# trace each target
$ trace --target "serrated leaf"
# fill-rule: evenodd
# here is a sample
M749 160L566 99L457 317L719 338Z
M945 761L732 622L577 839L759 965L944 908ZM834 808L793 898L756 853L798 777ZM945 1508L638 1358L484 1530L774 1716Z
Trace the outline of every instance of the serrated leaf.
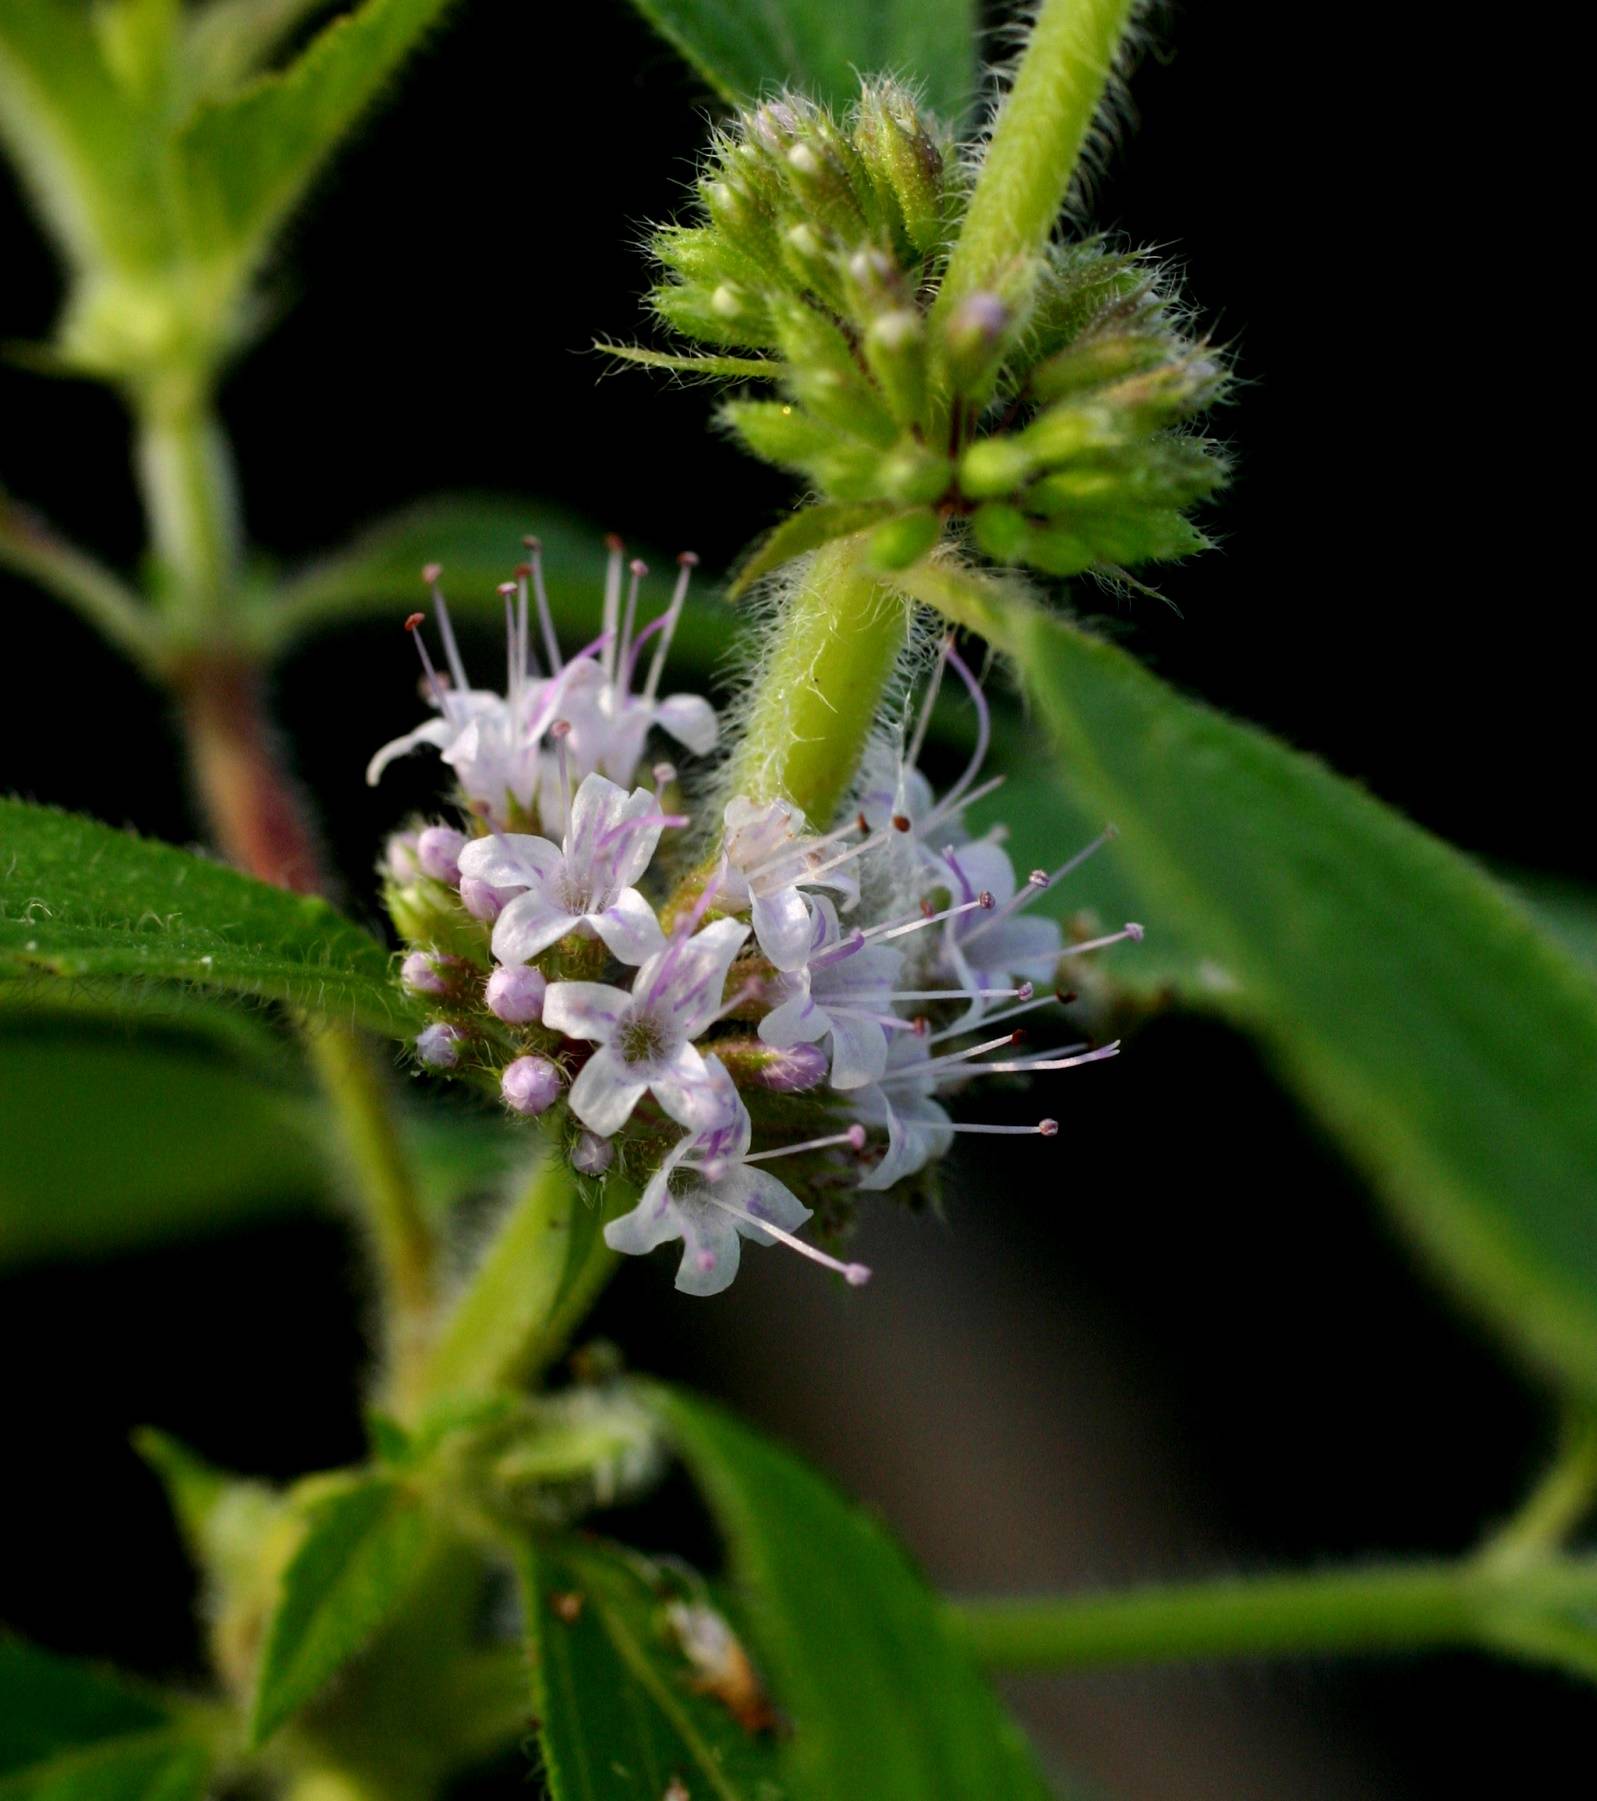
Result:
M313 1504L305 1538L282 1576L278 1603L269 1626L252 1705L250 1732L252 1746L261 1746L297 1710L313 1699L344 1664L359 1653L398 1607L421 1572L431 1538L428 1519L416 1498L396 1481L380 1478L359 1480Z
M175 1711L112 1674L53 1655L9 1636L0 1636L0 1801L195 1801L205 1787L209 1761L202 1747L187 1737Z
M1459 855L1308 758L1172 692L1119 650L1044 615L1017 610L996 634L1012 654L1038 714L1052 728L1071 795L1120 827L1114 858L1144 896L1132 916L1181 945L1202 979L1180 985L1184 996L1247 1027L1267 1044L1287 1079L1366 1170L1430 1262L1513 1343L1557 1377L1597 1394L1597 1106L1597 986L1495 884Z
M46 973L69 978L158 978L289 1003L306 1011L405 1037L415 1022L389 974L389 955L380 943L319 898L291 894L203 858L67 813L14 800L0 800L0 978Z
M865 6L849 0L767 0L755 8L736 0L633 0L634 5L724 100L737 104L789 85L840 108L858 95L860 73L894 73L923 88L926 103L947 122L956 122L976 97L977 18L972 0L877 0Z
M737 570L728 597L738 599L759 579L790 561L839 538L846 537L888 517L893 510L891 503L870 501L855 503L819 503L798 511L760 539Z
M329 23L287 69L261 76L227 98L204 104L178 137L178 151L185 171L192 239L199 254L244 265L257 259L272 233L300 200L338 144L352 130L426 32L438 21L451 0L366 0L363 4Z
M662 1801L676 1781L688 1795L721 1801L780 1801L775 1743L757 1722L740 1723L724 1702L703 1691L701 1678L669 1631L662 1601L647 1577L647 1565L598 1543L524 1552L520 1573L542 1768L555 1801Z
M707 354L679 354L662 352L639 346L603 341L596 348L617 360L691 376L770 380L782 375L784 364L768 357Z
M345 550L333 554L282 585L261 623L271 642L280 644L334 622L375 616L393 619L396 625L425 597L419 571L429 561L442 564L444 589L452 611L502 627L504 602L496 590L525 556L524 534L539 536L552 613L566 655L588 642L601 630L605 534L542 503L495 496L447 496L419 503L372 527ZM667 675L712 669L725 654L740 628L735 614L708 596L714 592L701 577L690 595L674 638ZM652 569L643 589L641 623L647 623L649 603L664 608L675 572L674 555L652 556L646 547L640 553ZM484 671L484 676L499 679L503 671Z
M966 1801L975 1796L1044 1797L1048 1792L1022 1738L979 1672L956 1645L937 1602L884 1529L796 1459L708 1403L676 1391L657 1390L661 1418L708 1500L727 1542L733 1576L776 1704L792 1723L781 1766L794 1796L810 1801L857 1795L879 1801Z

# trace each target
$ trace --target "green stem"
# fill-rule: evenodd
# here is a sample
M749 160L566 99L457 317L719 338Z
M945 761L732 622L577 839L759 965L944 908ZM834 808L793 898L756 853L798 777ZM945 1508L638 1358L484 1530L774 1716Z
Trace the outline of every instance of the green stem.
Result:
M817 550L798 588L786 599L766 651L728 776L729 791L760 800L784 797L795 803L815 825L828 825L852 783L884 693L907 641L910 609L865 567L858 539L845 539Z
M1485 1543L1479 1554L1481 1563L1500 1573L1516 1572L1556 1551L1597 1505L1597 1421L1584 1412L1573 1412L1566 1421L1558 1456L1515 1514Z
M378 1068L372 1046L348 1027L307 1021L302 1035L337 1127L338 1142L373 1241L374 1263L383 1286L387 1404L400 1419L413 1419L423 1396L424 1377L435 1329L438 1273L435 1238L422 1209L412 1162L395 1121L385 1074Z
M152 548L171 586L174 610L196 636L203 622L212 622L208 636L215 637L215 623L225 612L239 561L240 528L231 451L202 384L182 381L171 394L161 389L135 395L136 465L150 528Z
M1047 243L1073 179L1132 11L1133 0L1042 0L1011 88L1001 107L935 307L941 315L975 292L989 289L1012 299L1026 268Z
M956 1635L979 1661L1002 1670L1080 1669L1114 1664L1175 1662L1196 1659L1512 1644L1521 1622L1597 1603L1597 1559L1558 1559L1507 1578L1473 1562L1384 1566L1247 1580L1233 1579L1093 1595L970 1601L950 1607Z
M75 609L140 668L152 672L158 661L158 637L151 617L135 594L99 563L56 536L41 520L0 494L0 565L12 568Z

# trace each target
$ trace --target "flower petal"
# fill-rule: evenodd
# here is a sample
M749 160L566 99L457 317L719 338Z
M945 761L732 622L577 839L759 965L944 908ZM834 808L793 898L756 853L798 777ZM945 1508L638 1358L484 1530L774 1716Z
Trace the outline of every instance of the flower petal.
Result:
M674 1120L696 1133L709 1132L727 1123L723 1088L714 1078L698 1048L688 1043L682 1043L649 1070L648 1086L662 1109ZM576 1091L574 1087L572 1097L575 1105Z
M888 1032L874 1021L833 1014L829 1018L832 1030L832 1054L831 1085L838 1089L854 1089L880 1080L886 1069L888 1057Z
M811 1212L779 1181L765 1171L744 1166L730 1170L715 1189L718 1196L758 1219L764 1219L791 1234L811 1218ZM735 1222L737 1232L759 1244L770 1245L777 1242L756 1223L737 1218Z
M493 926L491 945L495 958L504 965L527 963L559 940L574 931L579 923L567 910L553 905L544 898L544 889L538 888L522 893L506 905Z
M826 1014L809 993L808 983L803 983L788 999L762 1017L758 1027L758 1036L763 1042L780 1049L818 1040L830 1029L830 1022Z
M781 971L796 971L807 960L812 930L810 907L794 885L766 895L755 893L752 904L752 925L760 949L775 968Z
M645 1091L646 1084L637 1080L631 1066L626 1065L612 1047L607 1044L602 1046L581 1069L571 1087L569 1101L571 1109L588 1129L602 1137L610 1137L623 1126ZM560 987L589 987L597 984L559 984L551 988L546 998L545 1019L547 1023L549 1001Z
M586 915L587 920L614 956L622 962L631 965L641 965L663 948L665 939L652 908L636 888L626 888L604 912Z
M556 982L549 986L544 997L542 1020L546 1026L567 1036L608 1044L622 1015L632 1004L632 997L623 990L606 984L590 982Z
M714 710L702 696L691 694L677 694L659 702L653 712L653 721L693 754L704 755L714 749L718 739L718 722Z
M722 1292L733 1282L740 1264L740 1242L733 1216L690 1193L677 1203L677 1212L682 1228L684 1251L674 1283L679 1292L705 1297Z
M369 761L366 771L367 785L376 785L389 763L425 744L439 748L449 745L457 730L441 717L427 721L412 731L383 745Z
M472 840L464 847L458 859L463 874L499 887L534 887L546 881L561 859L560 849L547 839L527 834L491 833Z

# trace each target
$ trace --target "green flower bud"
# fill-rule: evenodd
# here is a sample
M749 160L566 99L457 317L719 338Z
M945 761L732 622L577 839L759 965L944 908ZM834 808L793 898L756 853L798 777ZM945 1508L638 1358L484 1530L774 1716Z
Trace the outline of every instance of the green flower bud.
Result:
M941 519L934 510L926 508L887 520L874 530L868 542L868 558L877 569L888 571L905 568L923 558L935 546L941 531Z
M890 199L910 248L925 256L941 244L948 229L946 158L929 122L918 112L910 96L895 83L866 84L857 113L852 139L869 174Z
M879 468L880 490L885 497L910 504L928 504L943 499L953 485L953 467L949 459L929 450L915 438L907 437L882 459Z
M978 441L965 452L959 466L959 484L965 495L976 500L989 499L1012 493L1025 484L1036 471L1038 459L1032 451L1013 438L995 437Z
M900 308L880 315L866 330L863 347L866 361L886 397L895 417L904 425L914 425L923 415L927 394L926 333L921 315L912 308Z
M1009 310L996 294L976 293L967 297L954 310L943 329L941 349L955 392L972 397L987 391L996 372L1011 320Z
M971 518L971 529L977 543L986 555L998 563L1015 564L1024 560L1027 545L1032 535L1032 526L1018 508L1004 503L991 502L976 509Z

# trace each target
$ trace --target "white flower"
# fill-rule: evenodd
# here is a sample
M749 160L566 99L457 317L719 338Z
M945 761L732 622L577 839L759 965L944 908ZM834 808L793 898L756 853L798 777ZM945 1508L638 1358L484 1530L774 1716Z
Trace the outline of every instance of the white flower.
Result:
M1046 988L1054 982L1063 950L1061 926L1051 918L1025 916L1021 910L1046 886L1046 877L1032 876L1018 893L1012 861L999 843L989 838L946 849L938 860L953 903L968 901L984 890L993 896L993 908L950 915L942 929L938 967L972 998L965 1018L972 1023L984 1011L983 993L1029 982Z
M584 779L572 804L562 847L536 835L495 833L472 841L459 854L462 875L504 889L525 889L504 906L492 929L493 955L504 965L526 964L561 938L578 931L595 933L621 962L639 965L662 948L665 940L651 907L634 885L649 865L666 821L653 794L641 787L630 794L599 774Z
M543 1023L551 1029L596 1043L600 1048L581 1069L570 1090L570 1107L583 1124L602 1137L618 1131L647 1091L672 1119L694 1131L710 1130L723 1123L724 1093L710 1078L703 1056L691 1042L711 1024L721 1007L728 970L750 929L736 920L722 919L690 937L676 937L641 967L631 993L604 983L554 982L544 996Z
M819 1040L830 1033L832 1046L831 1084L838 1089L852 1089L877 1080L887 1067L889 1027L882 1022L892 1018L892 996L902 962L900 952L861 941L859 934L844 934L833 905L823 897L814 898L812 932L804 966L778 977L785 999L759 1022L759 1038L777 1049Z
M725 805L724 865L716 903L730 913L750 909L755 937L764 956L781 972L800 969L810 952L812 933L811 910L799 888L824 885L841 893L846 907L858 899L858 886L853 876L827 862L828 840L804 836L804 813L782 799L762 806L740 794Z
M790 1235L810 1218L810 1212L780 1181L744 1161L750 1148L751 1128L748 1114L719 1059L711 1055L704 1063L707 1085L724 1111L724 1122L706 1132L687 1134L669 1154L646 1186L638 1207L604 1227L604 1239L612 1249L627 1254L643 1254L670 1240L681 1239L685 1247L674 1284L680 1291L706 1297L729 1287L739 1268L741 1237L766 1246L777 1241L766 1225Z
M880 1162L859 1181L862 1189L884 1191L948 1152L955 1136L949 1115L935 1099L939 1071L927 1067L933 1062L925 1042L913 1034L896 1034L888 1051L887 1066L882 1079L850 1095L850 1107L861 1122L887 1130L888 1148Z

